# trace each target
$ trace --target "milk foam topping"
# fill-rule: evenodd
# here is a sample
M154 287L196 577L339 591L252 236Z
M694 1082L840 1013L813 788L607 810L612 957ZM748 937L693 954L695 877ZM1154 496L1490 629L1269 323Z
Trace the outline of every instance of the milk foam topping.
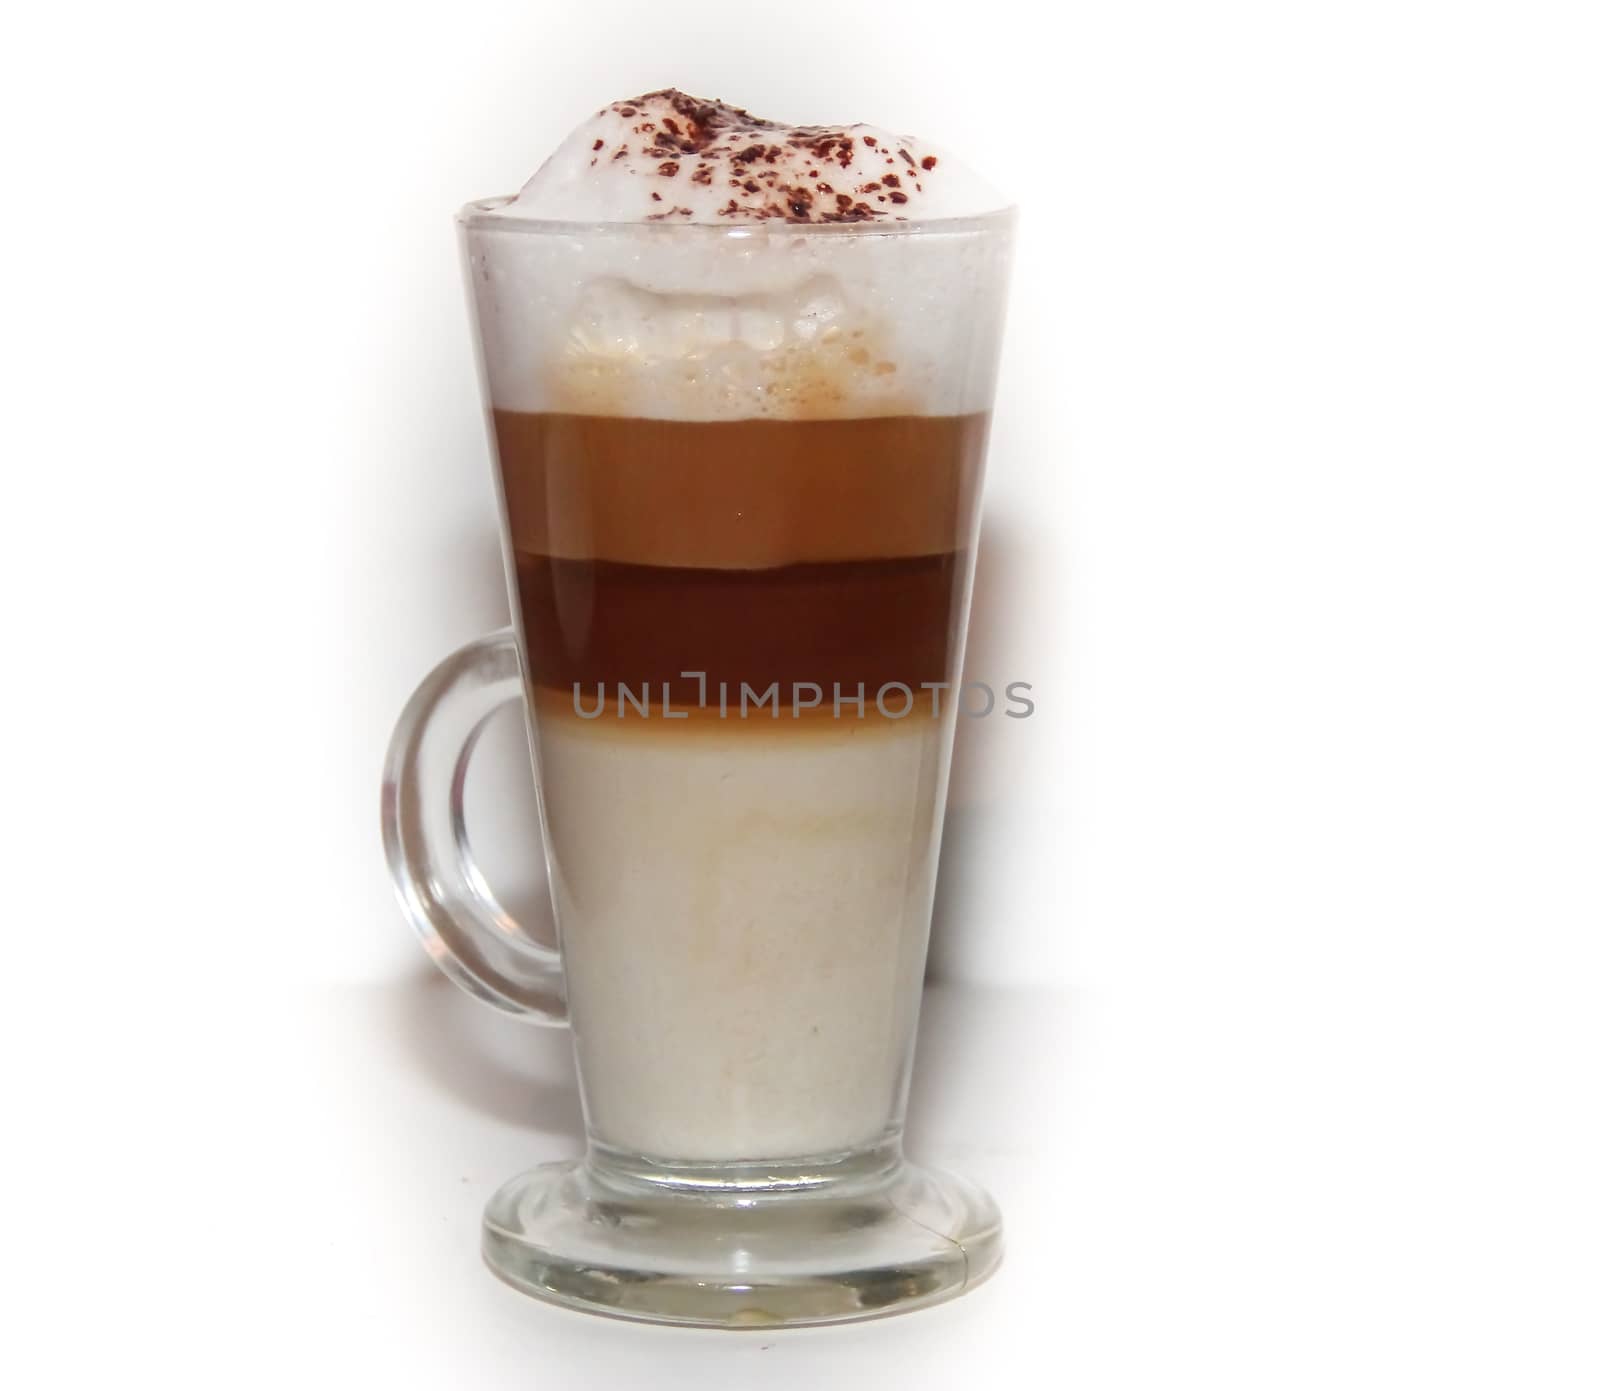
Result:
M868 126L787 126L669 89L604 107L569 136L515 198L475 206L466 214L467 246L491 398L497 407L696 420L840 418L889 414L957 414L989 407L1010 237L968 219L1001 212L1006 201L971 170L929 143Z

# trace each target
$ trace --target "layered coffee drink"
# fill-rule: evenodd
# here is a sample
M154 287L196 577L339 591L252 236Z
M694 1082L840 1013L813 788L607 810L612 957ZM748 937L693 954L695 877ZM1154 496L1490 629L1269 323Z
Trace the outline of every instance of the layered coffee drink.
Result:
M488 384L551 883L591 1140L616 1152L674 1162L818 1159L895 1141L925 958L960 669L1007 245L962 224L1004 201L945 153L871 127L784 127L670 91L611 105L577 130L517 198L484 207L467 240Z

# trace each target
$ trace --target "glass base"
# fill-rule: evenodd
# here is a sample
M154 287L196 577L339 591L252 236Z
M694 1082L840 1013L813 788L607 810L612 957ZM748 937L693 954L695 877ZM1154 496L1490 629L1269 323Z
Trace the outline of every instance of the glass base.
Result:
M822 1165L675 1169L601 1152L582 1160L545 1165L508 1182L490 1201L485 1212L483 1254L494 1273L522 1292L569 1307L633 1319L711 1327L767 1329L855 1320L902 1312L953 1298L993 1273L1001 1257L1001 1217L991 1197L965 1180L877 1154Z

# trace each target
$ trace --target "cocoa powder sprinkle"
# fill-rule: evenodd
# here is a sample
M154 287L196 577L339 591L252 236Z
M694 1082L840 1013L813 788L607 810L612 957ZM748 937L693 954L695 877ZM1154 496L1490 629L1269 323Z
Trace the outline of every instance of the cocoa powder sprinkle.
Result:
M895 174L901 160L912 173L933 170L939 162L935 155L916 156L905 144L835 126L787 126L752 116L748 111L719 101L700 100L670 87L612 104L607 110L625 121L660 177L673 178L684 172L697 186L714 186L718 167L724 167L733 196L716 211L720 217L762 220L774 218L803 223L863 221L889 216L885 203L902 206L910 201L907 190L924 191L919 180ZM863 149L882 156L888 166L856 172L857 157ZM668 212L651 216L693 217L693 210L673 204ZM619 143L608 156L612 161L629 158L629 144ZM592 152L597 156L609 143L603 138L593 140ZM751 200L743 205L736 198L741 192ZM651 202L663 203L661 194L651 194Z

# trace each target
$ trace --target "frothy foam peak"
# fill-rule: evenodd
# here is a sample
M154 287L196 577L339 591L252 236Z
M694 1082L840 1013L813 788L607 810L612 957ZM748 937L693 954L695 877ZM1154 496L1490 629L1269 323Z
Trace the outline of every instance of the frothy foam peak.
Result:
M871 223L973 216L998 209L1008 202L969 168L928 143L868 125L791 126L755 117L740 109L668 89L608 105L576 129L501 212L511 217L594 222L716 224L777 220L797 224Z

